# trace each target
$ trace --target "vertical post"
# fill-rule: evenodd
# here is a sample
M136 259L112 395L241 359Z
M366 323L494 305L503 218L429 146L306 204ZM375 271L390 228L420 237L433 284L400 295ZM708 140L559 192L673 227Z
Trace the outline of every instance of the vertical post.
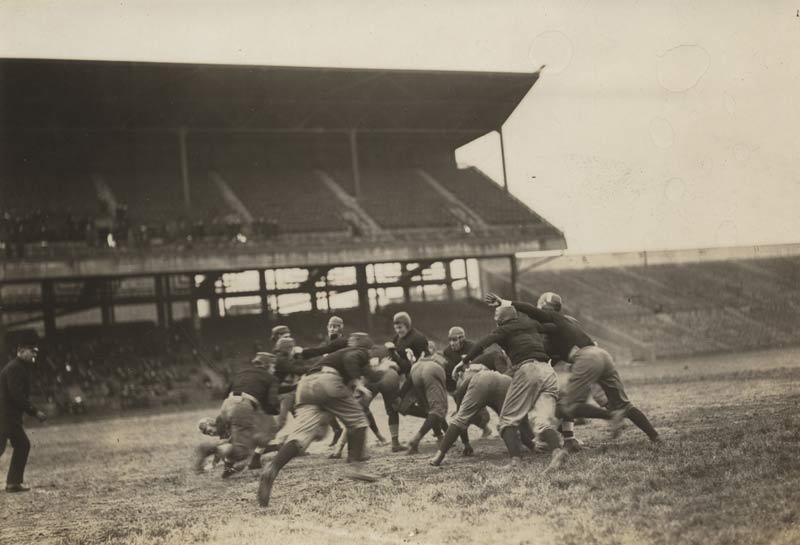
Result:
M269 313L268 296L266 280L266 269L258 269L259 277L259 293L261 309L261 314L266 326L269 324Z
M325 301L327 309L328 312L332 312L331 305L330 297L330 293L328 281L328 276L326 273L325 278Z
M198 301L197 292L194 274L189 274L189 281L190 290L189 299L189 310L193 331L198 342L201 342L201 325L199 317L197 302Z
M206 273L205 288L205 293L200 295L208 297L209 309L210 317L212 321L220 318L219 303L219 296L216 291L216 280L220 278L219 273ZM209 281L209 277L213 277L213 281Z
M403 263L401 270L403 274L403 279L402 286L404 297L405 303L411 303L410 284L410 277L405 274L409 269L407 263Z
M55 307L55 301L53 284L53 280L44 280L41 285L41 294L42 308L44 320L44 325L45 337L48 341L52 341L56 330L54 305Z
M471 298L471 289L469 277L468 259L463 259L464 264L465 276L465 280L466 298Z
M191 209L191 204L189 178L186 139L186 128L181 128L178 132L181 172L183 192L184 200L184 204L187 209Z
M358 151L356 129L350 129L349 134L351 157L354 185L355 198L360 198L361 194L360 175L359 158Z
M444 262L445 268L445 278L448 300L453 302L454 298L454 294L452 272L451 267L452 261L448 259Z
M371 331L373 326L372 321L372 316L370 311L367 274L366 271L366 264L360 264L355 266L356 270L356 282L358 297L359 308L368 330Z
M152 278L154 279L155 293L155 299L157 318L157 323L159 328L163 329L165 328L166 320L164 302L164 289L161 275L156 275Z
M510 261L510 270L511 284L510 288L511 292L511 296L514 300L518 299L517 286L517 278L518 274L517 261L515 255L512 255L509 257Z
M499 130L500 139L501 155L502 166L503 178L503 186L506 193L509 191L508 186L505 155L503 130L501 126Z
M114 323L113 300L112 278L104 278L100 280L100 300L102 323L104 327L107 327Z
M172 307L171 286L170 277L171 276L167 275L162 276L162 281L164 285L164 303L166 323L167 328L171 327L173 322L173 311Z

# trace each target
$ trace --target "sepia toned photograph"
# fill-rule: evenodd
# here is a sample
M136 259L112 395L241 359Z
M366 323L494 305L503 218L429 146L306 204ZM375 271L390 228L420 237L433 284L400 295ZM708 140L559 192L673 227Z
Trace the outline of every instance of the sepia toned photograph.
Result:
M584 0L390 1L4 0L0 3L0 477L0 542L4 545L351 545L797 545L800 533L800 2Z

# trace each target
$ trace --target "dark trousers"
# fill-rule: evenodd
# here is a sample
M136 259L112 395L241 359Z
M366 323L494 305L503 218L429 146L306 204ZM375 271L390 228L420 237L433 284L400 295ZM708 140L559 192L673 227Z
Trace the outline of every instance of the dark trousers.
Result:
M7 442L10 442L13 452L10 463L7 479L7 485L23 484L24 472L30 449L30 442L21 424L8 424L0 429L0 457L4 453Z

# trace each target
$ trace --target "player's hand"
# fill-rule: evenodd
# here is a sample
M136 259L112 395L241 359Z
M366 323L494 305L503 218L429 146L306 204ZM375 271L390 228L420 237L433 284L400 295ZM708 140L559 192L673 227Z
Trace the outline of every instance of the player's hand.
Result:
M294 346L292 350L292 354L296 356L297 355L301 355L303 352L303 348L298 346Z
M464 363L463 360L458 364L456 365L451 373L451 377L452 379L457 381L458 380L458 376L461 371L464 367Z
M38 410L35 415L35 416L39 422L43 422L42 423L46 421L48 417L47 414L40 410Z
M389 341L384 344L384 345L386 349L391 350L395 349L396 348L394 343L390 341Z
M484 296L484 302L488 305L492 307L500 307L504 300L494 293L490 292Z

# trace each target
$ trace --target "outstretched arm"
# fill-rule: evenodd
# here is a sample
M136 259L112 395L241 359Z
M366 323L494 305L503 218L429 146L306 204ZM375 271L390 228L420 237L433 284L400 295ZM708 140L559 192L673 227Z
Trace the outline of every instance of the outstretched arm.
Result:
M511 305L519 312L524 314L533 319L542 323L550 323L554 322L551 312L540 309L533 305L519 301L513 301L505 300L493 293L488 293L484 298L485 303L492 307L505 306Z
M484 352L485 349L503 339L503 334L499 329L478 341L468 353L464 357L462 361L465 365Z
M313 358L334 352L347 346L347 338L343 337L339 337L322 346L302 349L302 358L305 360Z

